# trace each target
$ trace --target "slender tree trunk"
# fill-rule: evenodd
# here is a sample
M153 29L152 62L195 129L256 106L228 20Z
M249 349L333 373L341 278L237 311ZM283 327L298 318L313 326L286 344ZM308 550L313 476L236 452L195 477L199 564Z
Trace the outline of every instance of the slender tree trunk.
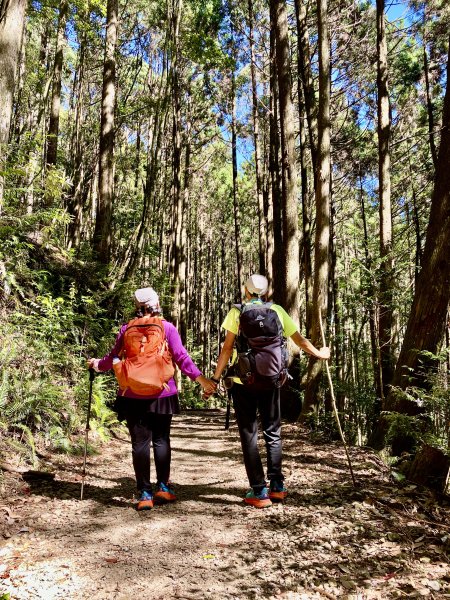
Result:
M86 174L86 167L83 157L82 125L84 114L85 59L86 45L84 34L83 33L79 46L76 85L74 91L74 128L72 136L71 151L73 157L72 176L72 183L68 201L68 213L72 218L68 228L67 243L68 249L73 247L77 248L81 240L81 233L83 221L83 212L86 207L89 186L88 183L92 176L90 169Z
M179 33L182 5L182 0L173 0L171 19L172 25L172 61L171 74L173 110L172 119L172 162L173 186L172 201L174 222L171 269L171 277L173 285L173 304L172 317L177 328L180 322L180 290L179 267L183 259L183 250L180 245L183 219L183 199L181 187L181 155L182 151L181 142L181 97L179 63Z
M316 175L318 147L317 104L315 95L311 64L309 34L307 24L307 2L304 0L295 0L296 19L298 46L298 70L303 86L304 102L308 126L310 148L313 168L313 173ZM314 188L316 179L314 175Z
M281 291L284 297L283 303L286 309L295 321L299 321L299 247L297 183L295 145L294 114L292 98L287 14L285 0L270 0L274 3L275 21L276 60L279 96L281 144L282 170L282 211L283 233L283 286Z
M0 2L0 214L2 214L4 179L1 173L4 167L7 152L6 147L8 142L13 103L14 91L25 22L25 13L27 4L26 0L9 0L9 2Z
M99 181L98 200L93 245L94 252L99 262L107 266L109 261L112 238L111 226L112 222L114 189L114 151L115 141L114 118L116 100L115 95L116 78L115 73L116 69L115 52L117 42L118 12L118 0L107 0L107 18L103 78L101 117L101 128L99 148Z
M187 324L188 320L187 309L187 250L186 252L188 241L187 237L188 217L188 211L190 190L191 148L191 141L190 137L191 123L188 121L186 135L187 139L186 142L183 191L182 220L181 234L179 243L180 247L180 260L178 268L178 276L180 289L179 294L179 318L180 326L179 331L183 341L187 340Z
M256 181L258 222L259 256L259 272L266 275L265 250L267 243L267 234L265 226L264 211L263 189L260 159L260 142L258 105L257 86L255 56L254 45L254 33L253 26L254 22L253 7L253 0L248 0L248 18L251 74L252 86L252 101L253 131L255 166Z
M45 156L45 165L47 169L57 164L57 156L61 99L62 76L65 40L65 34L68 6L66 1L62 0L59 11L57 30L56 46L53 71L53 77L51 99L51 104Z
M327 305L329 278L330 217L330 129L330 46L327 10L327 0L317 0L318 35L319 57L319 101L318 124L318 166L316 182L316 223L315 246L315 270L313 294L313 305L314 315L312 343L318 347L321 347L320 318L323 322L327 314ZM318 406L317 394L322 370L322 361L310 358L308 368L308 374L302 413L302 418L311 411L317 410Z
M437 165L437 153L435 141L434 129L434 125L433 104L431 94L429 76L429 72L428 57L426 45L424 42L423 53L424 67L425 83L427 106L428 121L429 135L429 141L431 154L435 170Z
M273 237L274 243L273 250L273 254L271 258L273 277L273 292L274 300L281 304L284 302L283 291L283 243L280 172L279 163L280 145L278 127L278 90L276 72L276 58L275 25L276 16L275 11L275 3L270 1L270 18L271 22L270 33L270 95L269 128L270 131L269 148L270 197L273 217Z
M236 302L240 302L242 293L241 291L243 283L242 278L242 251L240 241L240 211L237 184L237 145L236 122L236 90L234 65L231 77L231 101L232 105L231 110L232 122L231 120L232 143L232 165L233 173L232 186L233 206L235 238L236 268L236 294L235 298Z
M378 339L376 327L377 316L375 294L375 290L372 279L372 258L369 251L369 240L365 207L363 185L361 175L360 180L360 199L361 215L363 226L363 244L364 248L367 284L366 282L369 322L372 363L374 378L374 386L378 400L376 404L376 408L375 413L378 415L381 409L382 385L379 359L379 351L377 347Z
M297 85L298 89L299 111L300 149L301 182L302 216L303 262L303 269L305 281L305 314L306 312L305 325L306 336L309 340L312 334L312 321L313 317L312 310L313 282L312 270L311 217L310 195L307 152L305 118L305 109L304 92L300 75L301 69L301 55L300 36L298 36L298 49L297 53L298 61L298 74ZM298 2L296 2L296 10L298 7Z
M382 392L384 398L392 381L393 370L392 343L391 344L393 316L393 288L394 282L393 273L391 192L390 169L390 143L391 121L388 84L387 47L385 28L385 0L377 0L377 46L378 136L379 172L379 203L380 225L380 255L381 261L379 283L380 290L379 295L380 304L379 311L379 327L382 381Z

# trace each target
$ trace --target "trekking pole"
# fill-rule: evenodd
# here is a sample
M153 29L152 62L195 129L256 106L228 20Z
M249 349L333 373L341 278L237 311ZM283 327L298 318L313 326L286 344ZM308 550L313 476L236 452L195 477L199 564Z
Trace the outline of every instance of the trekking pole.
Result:
M85 432L85 436L84 457L82 475L81 493L80 500L83 500L84 484L85 477L86 473L86 463L88 440L88 434L90 427L90 415L92 398L93 382L95 378L95 372L93 368L89 368L89 393L87 414L87 418Z
M336 421L342 442L344 446L345 451L354 487L358 487L357 486L347 445L340 421L337 409L332 380L329 367L328 360L324 360L330 388L332 403L333 411ZM321 333L322 338L323 346L326 346L326 342L324 333L320 311L319 312L319 322Z
M229 429L230 422L231 402L231 394L230 390L227 390L227 398L226 413L225 426L225 430Z

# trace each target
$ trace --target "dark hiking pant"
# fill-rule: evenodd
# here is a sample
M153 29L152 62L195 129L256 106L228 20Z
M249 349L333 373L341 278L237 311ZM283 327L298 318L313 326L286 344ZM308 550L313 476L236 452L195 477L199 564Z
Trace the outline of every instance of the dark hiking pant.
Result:
M127 425L130 433L132 445L132 460L136 478L137 488L140 491L151 491L150 472L150 444L153 444L153 452L157 479L159 482L168 483L170 476L171 450L170 441L170 431L172 418L172 414L142 413L144 414L129 414L127 417Z
M267 390L255 390L248 386L234 384L231 390L234 408L241 440L244 462L249 482L255 493L259 493L266 484L263 466L258 448L258 411L260 416L267 455L267 479L282 482L284 478L281 470L282 460L281 426L280 403L280 392L279 388Z

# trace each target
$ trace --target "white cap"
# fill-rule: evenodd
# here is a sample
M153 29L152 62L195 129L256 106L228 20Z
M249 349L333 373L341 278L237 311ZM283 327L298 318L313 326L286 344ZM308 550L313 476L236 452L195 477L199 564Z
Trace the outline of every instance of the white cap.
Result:
M157 292L152 288L149 287L136 290L134 294L136 304L140 306L145 306L146 308L150 308L156 312L160 310L159 298Z
M255 295L262 296L267 292L268 288L268 281L266 277L262 275L258 274L254 274L249 277L245 283L246 288L250 294Z

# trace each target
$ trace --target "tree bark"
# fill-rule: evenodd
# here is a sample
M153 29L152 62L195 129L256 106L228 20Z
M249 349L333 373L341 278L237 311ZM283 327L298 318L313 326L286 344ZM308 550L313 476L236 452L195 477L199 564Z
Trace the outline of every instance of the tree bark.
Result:
M450 272L448 260L450 253L450 80L450 48L447 66L447 86L444 101L441 136L434 187L422 261L422 268L419 274L402 348L397 362L393 384L404 389L410 385L428 386L427 375L435 364L434 358L424 356L424 352L435 354L444 334L448 306L450 299ZM393 410L389 400L386 404L387 410Z
M275 301L282 304L284 299L282 295L283 283L283 239L281 205L281 187L279 161L280 145L278 127L278 92L276 72L276 54L275 31L275 2L270 2L270 19L271 23L270 32L270 99L269 122L269 158L270 192L269 204L273 215L273 253L270 259L272 264L273 282L273 296Z
M0 3L0 173L3 170L6 157L6 147L8 142L12 111L14 91L25 22L26 0L12 0L4 1ZM3 176L0 174L0 214L2 213L4 181Z
M257 87L256 70L254 44L254 37L253 24L254 26L253 4L253 0L248 0L248 18L249 38L252 91L253 141L254 139L254 151L257 201L259 252L259 273L266 275L265 250L267 243L267 234L265 226L264 209L260 156L259 121Z
M435 169L437 165L437 154L434 131L434 125L433 104L431 94L429 76L429 72L428 57L426 45L424 42L423 53L425 82L426 95L428 120L429 138L430 149L433 162Z
M314 176L316 173L318 148L317 149L318 139L317 110L317 105L312 74L311 63L309 35L307 25L307 2L304 0L295 0L296 19L298 46L298 70L303 87L305 109L307 118L311 156ZM315 176L314 177L314 188L315 186Z
M101 128L99 148L99 191L93 245L94 254L101 264L107 265L109 261L112 238L111 228L113 209L114 181L114 151L115 141L114 118L116 100L115 95L116 78L115 74L116 70L115 51L117 42L118 12L118 0L107 0L107 17L103 77L101 116Z
M242 252L240 242L240 211L237 184L237 145L236 122L236 101L235 66L233 65L231 76L231 109L232 157L232 194L234 222L235 243L236 265L236 284L235 301L240 303L242 294L241 289L243 284L242 277Z
M54 62L50 112L48 129L47 134L47 142L45 155L46 159L45 161L46 169L56 165L57 161L57 155L61 98L62 76L65 38L65 31L68 7L67 1L63 0L60 6L58 19L56 45Z
M411 309L401 350L397 361L391 390L384 403L384 410L413 416L422 413L424 409L408 396L400 392L398 388L403 390L410 386L426 388L430 386L429 376L435 371L436 363L435 356L447 325L447 314L450 298L450 270L448 266L448 258L450 254L450 171L448 167L450 163L450 40L447 67L447 86L444 101L440 144L429 218L421 270L418 276ZM387 425L386 419L380 419L371 444L376 449L384 448Z
M275 24L276 61L279 96L282 173L282 212L283 234L283 279L281 292L283 296L283 304L293 319L298 323L299 315L299 242L298 218L297 183L294 124L295 122L292 98L287 14L285 0L271 0L274 6Z
M318 165L316 181L316 223L315 246L315 269L313 295L313 306L314 316L312 344L321 347L320 320L325 321L327 310L329 275L330 219L330 133L331 129L330 120L330 46L327 11L327 0L317 0L318 35L319 55L319 101L318 124ZM308 373L302 415L302 420L310 411L316 411L318 407L317 391L319 386L322 368L322 361L310 358L308 366Z
M391 120L388 81L387 46L385 28L385 0L377 0L377 85L378 97L377 101L378 121L379 191L380 241L380 256L381 260L379 282L379 342L380 348L383 398L387 393L393 376L392 337L393 309L393 288L394 284L392 246L392 220L391 197L390 162L390 148Z

